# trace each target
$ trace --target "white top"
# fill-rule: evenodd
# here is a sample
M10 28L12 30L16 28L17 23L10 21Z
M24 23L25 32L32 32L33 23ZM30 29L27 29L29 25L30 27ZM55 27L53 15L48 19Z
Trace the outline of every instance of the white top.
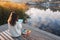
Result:
M21 34L22 24L18 22L16 22L15 26L11 26L8 22L9 31L12 37L16 37L21 36Z

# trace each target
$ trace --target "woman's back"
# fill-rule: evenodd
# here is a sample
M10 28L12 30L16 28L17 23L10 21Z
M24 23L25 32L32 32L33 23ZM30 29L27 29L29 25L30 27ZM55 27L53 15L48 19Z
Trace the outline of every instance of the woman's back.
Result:
M9 29L9 31L12 37L17 37L21 35L22 24L18 22L15 22L17 23L13 26L9 24L8 23Z

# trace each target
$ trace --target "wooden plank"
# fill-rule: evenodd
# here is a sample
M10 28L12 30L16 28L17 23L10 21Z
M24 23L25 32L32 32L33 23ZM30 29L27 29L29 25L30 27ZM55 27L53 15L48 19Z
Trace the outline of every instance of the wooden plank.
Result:
M8 30L7 30L3 33L7 35L5 36L8 36L10 40L15 40L10 36L10 32L9 34Z
M5 32L4 30L1 34L0 32L0 36L1 38L0 39L7 40L15 40L9 35L11 35L7 29Z
M0 36L0 40L5 40L1 35Z
M0 35L6 40L10 40L2 33Z
M9 30L4 31L10 36L11 34L10 35Z

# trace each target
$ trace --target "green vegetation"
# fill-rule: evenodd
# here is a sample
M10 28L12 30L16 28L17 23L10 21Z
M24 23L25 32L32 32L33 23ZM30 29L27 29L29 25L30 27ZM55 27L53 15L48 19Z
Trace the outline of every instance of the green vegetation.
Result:
M15 8L16 9L11 9L1 6L0 7L0 25L8 23L7 22L7 20L10 14L11 10L13 10L18 14L19 18L26 20L27 16L28 17L30 16L26 15L24 10Z

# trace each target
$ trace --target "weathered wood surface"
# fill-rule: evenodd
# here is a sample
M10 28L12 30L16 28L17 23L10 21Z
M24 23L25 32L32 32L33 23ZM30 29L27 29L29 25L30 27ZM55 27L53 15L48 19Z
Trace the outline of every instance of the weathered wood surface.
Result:
M23 24L23 30L25 28L26 29L30 29L32 31L30 37L23 39L26 40L30 40L28 39L33 40L60 40L60 37L50 33L40 30L37 28L30 26L26 24ZM0 40L14 40L10 35L9 31L7 30L6 30L0 33Z

